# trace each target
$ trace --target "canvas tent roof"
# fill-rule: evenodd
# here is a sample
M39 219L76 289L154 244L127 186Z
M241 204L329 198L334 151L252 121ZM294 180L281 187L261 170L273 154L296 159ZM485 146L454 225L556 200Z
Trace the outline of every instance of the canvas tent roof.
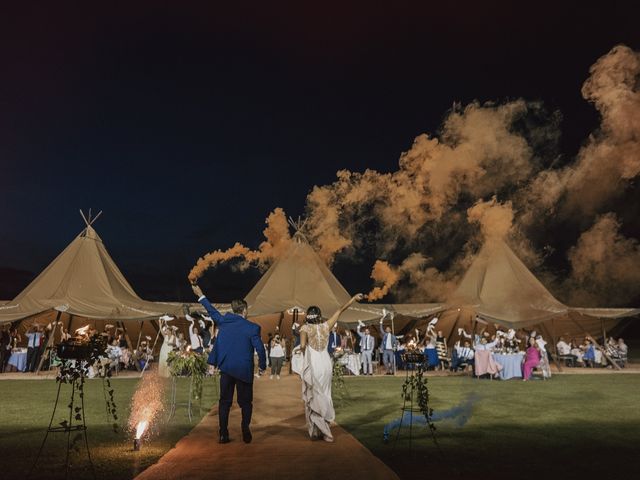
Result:
M502 240L492 240L486 242L469 268L455 291L449 298L447 303L450 307L471 308L482 318L510 328L526 328L568 315L571 311L579 314L602 318L616 319L640 314L640 309L628 308L580 308L568 307L554 297Z
M276 260L245 298L249 306L249 312L252 317L290 311L296 308L303 313L311 305L318 305L325 316L329 316L351 299L350 295L315 252L302 234L298 232L294 236L294 241L284 255ZM370 323L379 319L383 314L383 309L405 315L422 316L442 310L442 304L414 304L388 305L356 303L340 317L340 324L353 324L361 321Z
M15 299L0 306L0 324L20 320L53 311L64 312L69 315L98 320L139 320L156 318L166 313L177 316L182 316L182 304L144 301L138 296L122 274L108 253L102 241L92 226L88 222L86 227L67 247Z

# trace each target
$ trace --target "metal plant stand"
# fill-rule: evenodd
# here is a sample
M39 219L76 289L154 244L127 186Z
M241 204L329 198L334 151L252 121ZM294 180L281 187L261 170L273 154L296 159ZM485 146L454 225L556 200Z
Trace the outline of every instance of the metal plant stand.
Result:
M401 409L402 415L385 426L383 438L384 442L388 443L391 428L397 428L394 443L394 450L398 440L403 423L409 425L409 450L411 453L412 445L412 427L414 423L423 425L427 424L426 420L419 407L416 400L415 382L412 381L418 371L424 372L426 360L422 353L407 353L402 355L403 362L405 365L405 385L409 386L407 390L403 392L403 405Z
M84 383L84 374L82 373L79 378L75 378L67 385L71 385L71 397L68 405L69 411L69 419L57 424L60 426L53 426L55 416L58 406L63 382L59 381L56 398L50 422L39 450L35 460L32 465L27 478L30 478L37 465L45 446L50 433L67 433L67 444L65 462L65 479L69 479L70 467L70 453L73 447L71 437L71 432L77 432L84 437L84 442L93 478L96 479L96 475L90 452L87 436L87 429L85 417L84 398L83 390L79 386ZM80 406L76 406L77 404L76 391L79 398Z

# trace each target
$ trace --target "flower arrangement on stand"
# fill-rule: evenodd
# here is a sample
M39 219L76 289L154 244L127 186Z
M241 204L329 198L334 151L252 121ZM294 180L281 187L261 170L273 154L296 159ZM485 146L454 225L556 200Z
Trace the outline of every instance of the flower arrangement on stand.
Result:
M197 400L202 398L203 384L204 377L207 375L208 367L205 356L191 350L184 351L174 351L169 353L167 362L170 372L173 376L178 376L190 377L193 384L192 392L192 397Z
M345 353L342 348L339 347L334 350L333 355L333 364L332 387L332 391L335 397L342 399L343 395L349 396L346 388L346 384L344 380L344 367L340 360Z

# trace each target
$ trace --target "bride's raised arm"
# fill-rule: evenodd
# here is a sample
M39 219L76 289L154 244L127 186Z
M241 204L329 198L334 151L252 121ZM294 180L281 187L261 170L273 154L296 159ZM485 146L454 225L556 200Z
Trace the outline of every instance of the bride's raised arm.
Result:
M360 301L364 298L363 294L359 293L354 296L346 303L341 307L330 317L328 321L328 326L331 330L337 322L341 314L349 308L354 302Z

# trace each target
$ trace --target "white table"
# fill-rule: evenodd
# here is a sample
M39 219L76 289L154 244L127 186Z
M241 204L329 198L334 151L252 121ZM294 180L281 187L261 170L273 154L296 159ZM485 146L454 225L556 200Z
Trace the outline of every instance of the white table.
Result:
M27 364L27 352L20 350L14 350L11 355L8 361L8 365L10 365L17 369L18 371L23 372L26 370Z
M360 374L361 358L360 354L352 353L344 354L338 361L340 364L345 366L352 374L356 376Z

